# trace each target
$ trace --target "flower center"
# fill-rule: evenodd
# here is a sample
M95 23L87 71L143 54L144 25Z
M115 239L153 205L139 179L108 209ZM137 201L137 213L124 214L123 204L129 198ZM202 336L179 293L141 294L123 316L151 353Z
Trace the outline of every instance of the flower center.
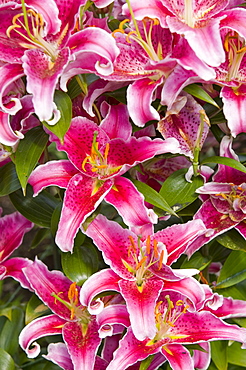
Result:
M134 22L135 30L130 31L126 34L124 29L124 25L129 22L129 19L126 19L121 22L118 29L114 30L112 34L115 38L116 33L119 32L126 35L126 41L131 43L131 39L138 43L147 54L151 60L158 62L163 59L162 46L159 41L155 49L153 45L152 35L153 27L160 24L157 19L153 19L146 17L142 21L142 28L141 33L138 24L136 21Z
M244 183L239 186L234 184L230 184L231 186L231 191L227 193L218 193L214 195L222 200L226 200L228 202L232 209L235 209L233 210L237 211L241 210L241 206L245 208L246 202L246 183Z
M169 338L172 340L183 338L187 337L187 335L181 334L175 334L173 331L176 326L176 322L182 315L186 313L189 306L182 300L177 300L174 304L169 295L166 295L165 298L166 301L159 301L156 305L155 312L155 316L157 332L156 336L150 341L149 341L147 345L151 345L160 340L165 338Z
M87 310L86 307L79 305L79 294L78 290L76 286L76 282L75 282L70 285L67 296L68 297L68 301L64 300L65 299L60 298L59 293L58 294L54 293L51 294L54 298L63 304L71 311L70 320L76 320L80 322L82 330L83 335L85 335L86 334L88 325L90 321L90 315Z
M33 9L26 9L25 5L24 0L21 0L22 4L22 8L23 12L15 15L12 20L12 25L8 27L6 33L9 38L11 38L11 32L14 31L24 40L19 42L20 46L29 49L41 49L45 53L51 57L51 61L54 62L57 56L57 47L48 42L44 40L44 22L43 17L40 13L36 13Z
M236 32L230 31L226 35L225 39L224 44L225 51L227 52L228 62L229 60L229 66L226 80L229 81L239 78L238 74L242 60L245 54L246 50L245 42Z
M129 264L129 263L122 259L122 261L127 270L133 274L136 278L136 283L140 292L142 291L143 287L144 278L152 276L152 272L148 270L152 265L157 264L159 271L163 264L167 263L167 252L166 248L164 244L154 239L152 245L151 243L150 236L147 237L145 246L141 246L140 238L138 238L138 245L136 245L134 240L132 236L129 236L130 243L128 247L128 256L133 258L133 264Z
M93 136L93 140L90 155L86 156L82 163L82 170L86 172L86 167L85 169L86 164L89 164L91 168L90 168L92 172L96 173L99 176L105 177L106 176L111 175L115 172L119 170L122 166L112 167L109 166L107 162L108 162L108 156L110 145L108 142L105 147L103 154L99 149L98 150L99 144L97 141L98 132L96 131L95 131Z

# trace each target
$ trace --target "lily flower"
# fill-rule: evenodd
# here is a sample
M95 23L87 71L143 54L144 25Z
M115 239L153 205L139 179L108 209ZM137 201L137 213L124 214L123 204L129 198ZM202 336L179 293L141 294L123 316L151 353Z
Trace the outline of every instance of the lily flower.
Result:
M86 307L80 305L79 300L79 288L60 272L55 270L49 271L45 265L40 261L37 258L32 264L23 270L26 277L29 282L31 287L37 295L51 310L53 314L35 319L26 326L22 331L19 337L20 346L25 350L29 358L34 358L40 353L40 347L36 340L47 335L62 334L66 347L66 351L63 344L61 351L57 352L57 347L50 349L47 358L58 364L62 363L74 370L95 370L96 353L101 341L98 332L99 327L96 321L96 317L89 314Z
M75 18L78 14L83 1L79 0L64 2L52 0L46 0L39 2L32 0L25 1L21 0L21 5L10 1L1 6L0 15L0 33L1 37L0 46L0 59L9 64L11 69L4 83L9 84L14 80L25 75L27 79L26 91L32 95L35 112L41 121L46 121L51 124L55 124L60 117L53 100L54 91L60 78L71 61L74 61L81 52L86 54L85 62L91 54L91 68L106 71L107 67L118 53L118 50L111 35L99 28L85 29L72 34L75 24ZM102 47L102 39L107 46L107 50ZM78 71L74 71L67 78L75 75ZM94 40L100 40L100 44L96 42Z
M0 279L1 280L8 277L11 277L20 282L24 288L29 288L30 286L22 271L23 268L28 266L32 262L25 258L17 257L9 259L11 255L21 244L23 240L25 233L31 230L33 226L33 224L18 212L14 212L14 213L7 215L0 217ZM1 216L2 210L0 207L0 216Z
M94 309L91 305L94 297L99 293L106 290L115 290L121 293L126 302L134 335L141 341L147 337L152 338L156 335L154 308L160 292L168 287L172 290L182 292L188 296L195 306L204 299L204 293L196 279L189 277L199 272L194 269L176 270L169 267L186 249L189 244L198 236L205 231L203 224L198 220L172 226L158 232L142 240L130 230L124 229L114 221L110 221L102 215L98 215L90 224L86 231L86 235L90 236L98 248L102 251L105 262L110 266L112 270L108 269L103 270L91 276L82 287L80 298L82 303L87 305L91 313ZM100 306L100 301L96 301L96 307Z
M179 370L183 369L190 370L194 370L194 361L189 352L182 344L200 343L204 344L204 341L208 342L216 340L231 340L238 341L243 343L242 348L246 348L246 329L233 325L227 324L209 312L204 311L200 312L190 312L186 303L185 298L180 300L180 295L172 292L162 292L155 306L155 323L157 331L155 337L151 339L147 338L142 341L138 340L134 335L132 328L129 328L126 334L120 342L118 349L114 352L114 357L107 368L107 370L124 370L138 361L146 358L150 355L159 354L163 355L163 362L168 361L173 370ZM195 361L196 364L207 363L207 358L199 360L196 356Z
M246 239L246 229L245 225L246 211L246 177L245 173L225 165L219 164L217 172L213 176L212 181L205 184L196 190L204 201L202 205L194 216L194 219L201 219L207 228L207 233L198 237L196 241L189 246L187 250L188 255L192 255L199 248L217 236L230 229L235 228ZM232 149L232 138L225 135L220 144L220 156L234 159L239 161L238 157Z
M137 164L153 157L157 154L179 151L176 139L156 139L152 140L146 136L138 139L131 137L131 125L127 122L126 107L121 106L112 106L109 113L102 122L100 126L86 118L78 117L74 118L71 125L64 138L63 144L55 137L51 135L51 139L57 143L57 148L66 152L70 160L51 161L36 168L28 180L33 187L35 195L46 186L55 185L66 189L63 207L56 237L56 244L64 251L71 251L73 247L73 240L79 228L88 216L93 212L103 199L115 206L118 211L123 218L124 222L139 233L145 233L144 227L149 234L153 224L157 222L157 217L152 210L148 210L144 205L144 199L130 180L121 176L129 169Z

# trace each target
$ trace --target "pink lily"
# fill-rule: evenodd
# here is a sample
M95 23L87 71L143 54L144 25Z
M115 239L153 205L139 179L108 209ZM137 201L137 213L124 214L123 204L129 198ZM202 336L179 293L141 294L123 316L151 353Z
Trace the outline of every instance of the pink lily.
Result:
M243 349L246 345L246 329L233 325L227 324L209 312L189 312L186 304L185 299L180 299L180 295L166 291L161 293L155 308L155 320L157 332L154 338L147 338L142 341L138 340L134 335L133 331L130 327L126 334L120 342L119 347L115 352L113 359L106 370L124 370L138 361L144 359L153 354L161 354L163 357L163 362L168 361L173 370L194 370L194 362L188 350L181 344L202 343L205 341L224 340L235 340L243 343ZM196 357L195 359L196 363L201 363Z
M3 278L11 277L20 282L24 288L30 288L30 285L22 271L23 268L29 266L32 262L25 258L17 257L8 259L13 252L21 245L24 236L26 232L30 231L33 226L33 224L18 212L14 212L14 213L0 217L0 280L5 279ZM0 216L3 210L0 207Z
M235 227L243 237L246 238L245 216L246 210L245 196L246 192L246 177L245 173L230 167L220 164L217 171L213 177L213 181L205 184L197 190L204 202L200 208L194 216L194 219L201 219L204 223L208 231L206 234L202 235L188 247L187 251L188 255L192 255L194 251L198 249L203 245L222 233ZM221 142L220 151L220 156L225 157L232 158L238 161L239 160L232 148L232 138L225 135Z
M225 61L225 54L221 38L220 31L221 27L227 27L236 31L246 39L246 35L244 27L246 14L246 10L241 8L229 9L226 8L230 5L228 0L224 0L219 2L215 0L209 2L203 1L182 0L178 4L168 0L150 0L147 7L144 3L140 4L138 0L131 0L130 2L134 16L138 21L146 17L151 17L159 19L162 27L169 27L170 31L184 36L199 59L211 66L218 66ZM127 5L123 5L123 13L128 16L130 12ZM241 18L241 24L239 21Z
M52 334L62 334L70 359L68 357L66 351L62 345L63 359L61 360L62 353L57 353L56 348L52 352L48 354L47 358L58 363L61 361L66 364L73 365L72 369L77 370L95 370L94 366L96 358L96 353L101 341L98 332L99 327L95 316L91 316L85 307L80 305L78 298L79 296L79 288L67 278L59 271L48 271L47 267L40 261L36 258L35 262L23 270L26 277L29 282L31 287L42 301L50 308L53 314L35 319L24 328L21 333L19 339L20 345L30 358L36 357L40 351L40 346L34 341L39 338Z
M102 291L109 290L115 290L120 292L125 299L131 322L134 334L139 340L144 340L146 337L153 338L156 333L154 314L154 307L159 295L163 288L182 292L188 295L195 307L204 298L204 294L196 280L190 277L198 272L196 269L180 270L173 270L170 266L186 249L189 244L199 235L205 231L203 224L199 221L194 223L193 221L186 224L174 225L149 236L143 241L129 230L123 228L115 222L107 220L104 216L98 215L87 228L86 234L91 237L98 248L102 251L105 262L110 265L112 270L107 269L99 272L91 276L85 283L82 288L80 297L82 304L87 305L91 313L95 309L91 306L93 297ZM103 304L98 301L96 307L99 309L98 305Z
M27 92L32 94L35 112L41 121L47 121L51 124L55 124L59 118L59 114L53 101L53 95L59 79L64 73L68 73L70 62L75 61L82 52L84 56L86 72L86 61L91 54L90 66L96 70L106 70L119 52L112 37L105 31L99 28L91 29L85 29L71 35L75 25L75 18L79 13L79 9L83 1L79 0L64 2L57 0L45 0L40 3L34 0L21 1L21 5L10 1L0 7L0 33L1 37L0 48L0 59L7 63L11 63L11 70L6 79L7 84L26 74L27 80ZM103 48L101 43L94 42L99 39L104 41L107 46L107 50ZM75 75L78 71L73 71L67 78Z
M52 140L56 142L58 150L64 150L68 155L69 160L52 161L40 166L30 175L29 182L33 186L35 195L46 186L53 185L66 188L64 203L56 237L56 244L64 251L71 251L73 246L73 240L79 228L88 216L93 212L103 199L115 206L123 218L124 222L139 233L150 232L153 223L158 222L155 214L144 206L144 199L130 180L121 176L130 168L158 154L179 151L176 139L163 140L159 139L152 140L147 137L137 139L131 136L131 126L126 115L126 107L120 106L112 106L109 113L102 122L100 126L85 118L79 117L74 118L70 127L64 138L64 144L60 143L58 139L52 136Z

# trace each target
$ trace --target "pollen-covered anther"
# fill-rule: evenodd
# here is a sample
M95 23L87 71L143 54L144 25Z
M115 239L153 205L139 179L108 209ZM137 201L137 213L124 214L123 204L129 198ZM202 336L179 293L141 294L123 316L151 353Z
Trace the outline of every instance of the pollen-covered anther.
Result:
M130 20L128 19L124 19L124 20L120 22L119 27L120 28L118 28L112 32L112 36L115 38L116 37L115 34L119 32L123 34L125 34L124 27L124 26L127 22L128 24Z

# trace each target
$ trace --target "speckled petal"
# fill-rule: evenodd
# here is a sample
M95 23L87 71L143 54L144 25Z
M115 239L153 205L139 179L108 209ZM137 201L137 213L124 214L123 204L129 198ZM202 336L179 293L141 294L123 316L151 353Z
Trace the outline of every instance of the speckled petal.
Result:
M73 247L73 241L78 230L81 225L85 220L97 207L101 202L105 196L110 190L114 183L109 179L102 183L96 193L94 195L93 193L97 185L93 178L83 176L80 174L75 174L69 182L65 195L62 211L55 240L60 249L65 252L68 251L72 251Z
M0 66L0 76L1 80L0 95L0 107L2 111L13 115L19 110L20 110L22 106L20 100L17 98L12 98L11 101L12 102L11 106L5 106L3 103L3 99L6 92L11 86L12 83L20 78L24 76L23 68L22 68L21 64L13 63L9 64L6 64L2 66Z
M136 338L141 341L145 340L147 338L153 339L155 335L157 330L155 324L155 316L154 312L157 300L162 289L164 284L161 280L155 279L146 279L143 283L140 290L135 281L123 280L119 281L119 285L121 293L125 300L130 317L131 325L133 332Z
M74 367L71 359L66 346L65 343L57 342L59 343L50 343L48 346L47 351L48 349L48 353L47 355L43 355L44 358L50 361L51 361L59 366L63 369L68 370L74 370Z
M140 80L136 81L128 87L127 92L127 104L130 116L132 119L135 125L142 127L150 120L159 120L160 118L159 114L156 110L151 104L154 99L154 93L158 86L163 82L163 77L156 81L148 78L143 78Z
M62 330L62 326L67 322L56 315L48 315L50 316L45 316L34 320L26 326L24 328L21 332L19 338L19 343L21 347L27 354L28 358L33 358L37 357L40 352L40 345L34 341L40 338L45 337L48 335L61 334Z
M55 107L54 108L53 97L58 80L69 60L69 48L64 48L59 53L54 62L52 62L49 56L37 49L27 50L22 58L24 71L27 78L27 91L31 94L33 94L33 103L35 111L41 121L49 121L52 117Z
M224 114L228 121L228 126L231 131L232 136L235 137L241 133L246 132L246 113L245 109L246 97L246 86L242 84L238 89L234 89L230 87L224 86L221 91L221 95L223 103L224 103L223 108Z
M129 139L132 133L132 126L129 120L129 116L127 108L124 104L112 105L107 104L109 103L103 102L101 106L101 113L105 118L101 121L100 128L103 129L110 139L119 138L125 140L125 141Z
M81 325L79 321L75 322L67 322L64 326L62 330L63 338L66 344L71 358L74 366L74 370L93 370L94 368L96 352L102 340L99 338L98 329L99 328L97 323L95 317L91 317L89 322L85 333L83 335Z
M152 224L157 222L157 217L152 210L150 210L145 206L144 201L144 197L137 189L129 179L120 176L115 178L114 185L106 196L105 199L106 201L114 206L122 217L125 224L132 228L133 227L135 231L143 226L148 225L150 226L150 232L152 229Z
M23 288L27 288L31 291L34 291L33 290L29 282L25 276L23 272L23 269L27 267L33 263L34 262L26 258L16 257L15 258L11 258L5 261L0 264L0 280L2 280L8 277L10 277L14 279L20 283Z
M18 212L14 212L14 213L7 215L0 218L0 261L2 262L8 258L12 254L14 250L18 248L22 242L25 233L29 231L33 226L33 224Z
M58 186L62 188L66 188L70 180L78 171L69 160L55 160L54 161L50 161L43 165L38 166L32 173L28 181L33 187L34 192L34 196L35 196L46 187L53 185Z
M130 264L134 264L134 260L131 254L128 253L128 251L131 246L129 236L131 236L135 242L137 247L137 236L133 233L127 229L123 229L119 224L113 221L109 221L106 217L102 215L98 215L90 224L86 231L86 235L92 238L98 249L102 251L105 262L111 267L114 272L124 279L135 280L134 275L130 272L126 268L122 261L122 259Z
M104 269L90 276L85 282L82 287L80 291L80 301L82 305L86 306L91 314L97 314L101 312L104 306L103 302L100 300L93 301L94 297L103 292L112 290L119 291L118 281L121 279L113 270L109 269Z
M188 349L183 346L179 344L170 344L172 345L163 346L161 350L162 354L166 357L172 369L179 370L194 370L194 363L192 358Z
M24 271L25 276L30 283L35 292L40 299L55 313L61 317L66 320L70 320L71 312L64 304L59 301L52 295L53 293L59 296L60 298L69 303L68 291L72 282L68 278L64 276L62 272L55 270L49 271L46 265L40 260L36 259L33 264L27 267Z

